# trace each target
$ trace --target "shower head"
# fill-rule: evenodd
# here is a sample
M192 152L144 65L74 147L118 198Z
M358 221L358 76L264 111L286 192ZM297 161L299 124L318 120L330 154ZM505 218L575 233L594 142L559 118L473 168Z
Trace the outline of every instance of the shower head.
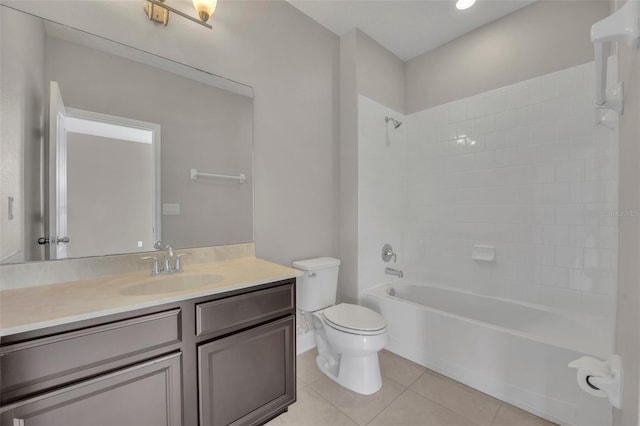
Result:
M387 116L385 118L385 123L393 122L392 123L393 125L395 129L396 129L402 125L402 122L399 121L391 117Z

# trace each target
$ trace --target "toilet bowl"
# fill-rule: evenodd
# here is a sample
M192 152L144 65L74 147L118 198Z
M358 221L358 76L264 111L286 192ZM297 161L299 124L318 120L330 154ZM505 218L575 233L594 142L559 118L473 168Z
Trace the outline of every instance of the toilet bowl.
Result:
M317 366L324 373L339 384L355 392L366 395L374 393L380 389L382 385L378 356L378 352L388 344L388 335L385 321L379 314L365 307L344 303L313 313L317 349L319 354L316 359Z
M294 267L304 272L303 276L297 279L297 304L302 314L311 314L318 353L316 363L319 369L330 378L346 388L358 393L368 395L380 389L382 385L378 356L378 352L386 346L388 342L386 322L378 313L366 307L344 303L334 305L336 301L339 259L325 257L293 262Z

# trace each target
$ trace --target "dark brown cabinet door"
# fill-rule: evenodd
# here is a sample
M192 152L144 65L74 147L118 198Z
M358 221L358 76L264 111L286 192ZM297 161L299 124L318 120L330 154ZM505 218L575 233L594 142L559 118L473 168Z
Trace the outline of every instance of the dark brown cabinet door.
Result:
M182 425L181 384L181 373L180 352L156 359L43 394L17 403L2 407L0 417L2 426L178 426Z
M153 357L150 355L144 356L135 361L130 359L145 353L181 342L181 312L179 308L166 311L61 333L0 347L0 399L3 405L23 398L90 377Z
M200 426L247 425L261 424L283 410L295 400L295 320L292 315L282 319L257 327L199 346L198 350Z

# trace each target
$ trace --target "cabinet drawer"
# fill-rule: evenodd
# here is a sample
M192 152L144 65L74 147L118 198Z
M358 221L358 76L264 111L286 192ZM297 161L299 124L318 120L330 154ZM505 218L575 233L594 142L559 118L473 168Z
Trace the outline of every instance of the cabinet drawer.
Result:
M2 395L3 402L48 388L87 377L120 366L130 357L181 341L180 320L180 308L167 311L59 334L5 346L0 349L0 371Z
M227 332L257 323L293 311L295 307L294 283L288 283L280 286L198 304L196 308L196 334L200 336L206 334Z

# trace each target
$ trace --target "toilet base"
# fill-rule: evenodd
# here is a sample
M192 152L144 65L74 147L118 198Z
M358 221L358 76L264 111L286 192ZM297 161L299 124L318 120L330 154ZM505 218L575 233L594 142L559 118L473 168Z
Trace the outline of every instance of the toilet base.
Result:
M369 395L378 391L382 386L382 381L379 364L378 352L365 356L346 356L342 355L338 363L331 362L320 354L316 358L316 363L319 369L326 375L340 385L357 393L365 395Z

